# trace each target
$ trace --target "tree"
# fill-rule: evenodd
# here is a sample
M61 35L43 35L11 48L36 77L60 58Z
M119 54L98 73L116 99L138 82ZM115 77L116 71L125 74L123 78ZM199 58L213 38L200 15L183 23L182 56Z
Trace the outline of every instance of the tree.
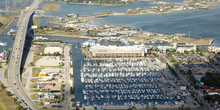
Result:
M17 99L15 98L13 98L15 104L16 102L17 104Z
M3 83L1 83L1 88L4 89L5 89L5 87Z
M3 23L0 22L0 27L3 26Z
M9 96L12 94L10 93L12 92L8 91L5 93Z
M23 106L19 105L15 108L18 110L23 110L24 109Z

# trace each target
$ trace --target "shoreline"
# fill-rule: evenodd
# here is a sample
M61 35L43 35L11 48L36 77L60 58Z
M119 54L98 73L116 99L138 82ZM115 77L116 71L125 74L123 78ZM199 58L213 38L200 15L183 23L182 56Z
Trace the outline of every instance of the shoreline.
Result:
M120 12L116 12L106 13L107 11L97 13L93 13L100 16L111 16L126 15L137 15L152 14L166 14L175 12L188 11L192 10L207 9L213 7L217 6L216 5L215 3L220 3L220 1L216 1L214 2L210 2L206 4L205 4L201 7L186 7L189 9L179 9L181 8L172 9L165 11L155 11L155 9L151 8L146 8L139 10L135 9L137 10L132 10L128 12L128 10L126 11ZM176 4L179 4L179 6L183 6L181 5L185 2L181 2ZM144 11L142 12L138 12L130 13L133 11ZM157 3L158 8L159 6L163 6L164 5L158 4ZM162 1L158 1L158 3L160 2Z
M11 20L4 26L4 24L0 29L0 34L4 33L8 28L15 20L17 17L18 16L13 16L12 18L8 18Z
M126 110L130 108L142 109L140 110L148 108L151 109L156 108L154 107L161 109L173 109L177 110L175 109L179 110L180 107L184 105L184 107L188 107L192 109L197 109L202 108L198 105L194 105L184 104L177 104L179 105L171 104L154 104L150 105L146 104L135 104L134 106L128 105L109 105L103 106L105 105L101 106L96 105L92 106L82 106L82 108L85 108L87 110L95 109L93 108L96 107L107 109L109 109L118 110L116 109Z
M103 40L108 40L106 38L100 37L91 37L83 35L68 35L54 34L40 34L38 33L34 35L39 36L45 36L60 37L64 37L75 38L88 39ZM182 39L189 40L195 40L190 42L200 42L198 43L192 43L198 46L200 45L201 46L211 46L214 41L214 39L207 38L197 39L189 39L185 37L182 37ZM203 40L208 41L206 42L210 42L207 44L198 44L201 42L205 42ZM141 43L147 43L142 41L141 41L137 41ZM173 42L170 42L172 43L169 43L170 46ZM185 41L185 43L188 43L188 41ZM198 40L202 40L203 41L196 41ZM134 40L134 42L136 41L138 40ZM127 41L130 42L131 44L131 41ZM180 40L179 42L181 42ZM183 40L182 42L184 42Z
M135 3L135 2L123 4L105 4L91 3L81 3L67 2L69 3L60 1L49 0L45 0L45 1L54 2L61 3L72 4L76 4L87 5L91 5L104 6L119 6L126 5L130 4Z

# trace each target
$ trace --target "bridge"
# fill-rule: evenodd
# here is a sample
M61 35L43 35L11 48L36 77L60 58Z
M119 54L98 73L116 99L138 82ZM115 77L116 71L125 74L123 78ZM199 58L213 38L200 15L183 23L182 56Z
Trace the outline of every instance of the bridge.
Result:
M18 27L14 42L13 47L11 54L10 60L8 68L8 75L7 79L8 81L8 85L12 92L18 100L19 101L20 101L22 106L28 109L30 109L37 110L38 108L36 105L25 92L24 86L23 85L21 81L20 70L21 66L21 62L22 58L23 50L25 42L26 34L28 30L27 30L30 17L38 7L42 0L34 0L32 4L30 5L28 9L26 9L22 10L20 18L18 23Z

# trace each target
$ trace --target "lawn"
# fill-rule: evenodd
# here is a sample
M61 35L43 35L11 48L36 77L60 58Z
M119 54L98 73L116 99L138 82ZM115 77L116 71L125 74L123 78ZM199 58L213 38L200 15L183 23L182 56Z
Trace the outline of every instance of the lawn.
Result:
M0 110L9 110L16 109L17 105L14 101L14 98L12 96L8 96L6 92L6 90L1 87L0 88ZM0 81L0 86L2 84Z
M43 106L43 103L39 101L35 101L34 103L38 106Z
M34 26L37 26L39 23L39 18L37 17L35 17L33 18Z
M33 62L31 62L29 66L34 66L37 61L43 57L39 55L37 55L37 52L38 48L35 48L34 53Z
M8 69L5 69L4 75L4 79L5 77L6 79L8 74L7 73Z
M41 72L41 68L33 68L32 71L32 77L38 77L39 72Z
M39 78L35 78L30 80L33 82L39 81Z
M37 94L32 94L31 97L33 100L38 100Z
M42 9L42 10L47 11L55 11L59 10L60 6L59 4L45 4L43 8Z

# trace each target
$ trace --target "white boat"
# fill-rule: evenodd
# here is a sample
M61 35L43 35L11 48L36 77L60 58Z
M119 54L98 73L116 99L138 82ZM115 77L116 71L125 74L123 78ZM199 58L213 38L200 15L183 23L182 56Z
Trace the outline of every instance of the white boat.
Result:
M6 33L9 35L14 36L15 34L15 30L12 29Z

